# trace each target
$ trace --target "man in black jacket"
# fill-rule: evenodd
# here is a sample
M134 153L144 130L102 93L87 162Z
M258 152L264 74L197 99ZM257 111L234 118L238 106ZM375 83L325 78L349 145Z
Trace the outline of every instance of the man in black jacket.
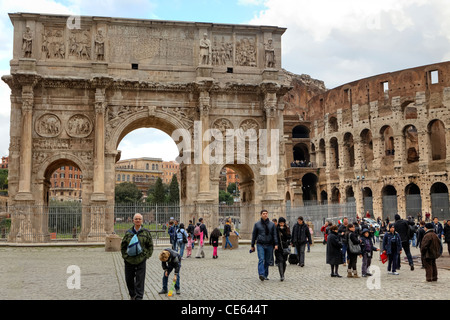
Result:
M255 243L257 244L258 262L258 271L260 281L268 280L269 266L270 262L273 257L273 249L278 250L278 239L277 232L275 226L273 222L268 219L268 210L262 210L260 214L261 215L261 219L255 223L252 234L251 247L251 252L255 252Z
M300 216L296 225L294 225L292 233L292 246L296 247L299 258L299 266L302 267L304 266L305 258L305 248L307 243L312 244L311 233L310 235L309 227L306 225L302 216Z
M410 245L409 240L411 240L411 233L410 224L407 220L402 220L400 216L397 213L395 216L395 221L394 226L395 230L400 236L402 244L402 247L407 257L410 267L411 271L415 270L414 269L414 265L412 257L410 250ZM398 257L398 269L400 269L400 254Z

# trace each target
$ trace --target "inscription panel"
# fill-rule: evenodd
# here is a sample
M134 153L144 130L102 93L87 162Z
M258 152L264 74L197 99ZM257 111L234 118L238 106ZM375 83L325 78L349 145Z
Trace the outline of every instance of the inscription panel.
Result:
M118 63L123 62L127 60L151 64L180 65L194 65L193 55L194 45L194 29L190 28L168 28L146 27L140 27L121 25L113 25L108 27L108 35L110 50L110 61Z

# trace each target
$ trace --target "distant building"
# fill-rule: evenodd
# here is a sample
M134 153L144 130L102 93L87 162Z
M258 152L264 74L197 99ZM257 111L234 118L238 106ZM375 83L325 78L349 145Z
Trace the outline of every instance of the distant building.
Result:
M116 170L116 184L127 182L135 183L140 191L143 192L144 197L146 197L149 186L155 183L159 176L164 182L163 177L163 160L160 158L153 158L141 157L143 158L138 158L123 160L118 161L115 166Z
M170 184L174 175L176 175L179 184L181 183L180 174L180 165L175 161L164 161L162 165L162 179L163 183L168 184Z
M52 175L50 180L51 186L49 192L49 199L55 201L81 201L82 197L82 181L83 175L79 168L71 166L62 166L55 171Z
M7 157L2 157L1 168L4 169L8 169L9 157L10 156L5 156Z

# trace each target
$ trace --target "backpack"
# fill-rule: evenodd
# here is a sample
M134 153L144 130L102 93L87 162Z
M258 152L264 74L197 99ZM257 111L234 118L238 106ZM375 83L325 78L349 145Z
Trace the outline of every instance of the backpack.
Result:
M127 247L127 254L130 256L136 256L142 253L142 248L136 233L134 235L130 241L130 242Z
M183 232L182 235L182 242L186 244L188 242L185 232ZM179 231L178 231L179 233L181 232Z
M408 230L407 234L408 238L408 240L410 240L414 238L414 234L416 233L416 229L415 225L410 225L407 223Z
M201 232L200 229L200 225L199 225L195 227L194 230L194 234L195 236L199 236Z

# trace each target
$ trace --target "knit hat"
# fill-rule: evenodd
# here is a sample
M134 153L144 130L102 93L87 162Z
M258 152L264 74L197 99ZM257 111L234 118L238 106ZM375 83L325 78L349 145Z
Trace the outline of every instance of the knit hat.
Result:
M282 217L281 216L278 220L279 223L284 222L282 223L286 223L286 219Z
M426 223L425 226L425 228L430 229L434 229L434 225L431 223Z
M366 228L362 230L362 234L366 233L364 232L368 232L370 231Z

